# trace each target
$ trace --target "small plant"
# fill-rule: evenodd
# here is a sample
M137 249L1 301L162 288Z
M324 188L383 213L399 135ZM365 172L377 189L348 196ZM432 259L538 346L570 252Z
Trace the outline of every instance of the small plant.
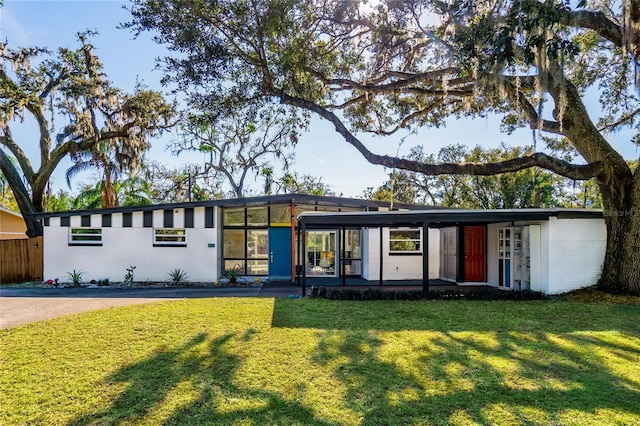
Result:
M107 278L103 278L105 279L98 280L97 283L98 286L109 286L109 279Z
M184 283L188 278L188 274L183 270L179 268L176 268L169 271L170 281L171 285L174 286L179 286Z
M136 267L137 266L131 266L128 268L126 268L127 273L125 275L124 279L124 283L128 286L132 286L134 281L134 276L133 272Z
M241 274L242 268L238 263L231 268L224 271L223 274L224 277L228 278L231 283L236 283Z
M79 287L82 281L82 276L83 278L84 272L82 271L78 271L74 269L72 272L67 272L67 278L69 278L74 285L74 286Z

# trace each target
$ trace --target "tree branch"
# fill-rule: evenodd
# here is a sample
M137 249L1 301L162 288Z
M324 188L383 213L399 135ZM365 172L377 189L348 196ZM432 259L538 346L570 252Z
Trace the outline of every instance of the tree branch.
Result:
M282 103L302 108L315 113L329 121L335 126L337 132L343 136L346 141L357 149L369 163L387 167L408 170L434 176L446 174L451 175L493 175L517 171L533 167L540 167L551 171L557 174L576 180L587 180L597 175L603 170L600 162L583 165L577 165L555 158L543 153L535 153L522 157L494 163L454 163L432 164L401 158L375 154L368 150L366 146L350 132L338 117L330 111L318 105L303 99L291 96L282 92L278 95Z
M30 198L29 192L26 187L14 165L11 162L9 158L4 151L0 148L0 168L10 186L21 213L25 219L27 226L27 235L30 237L34 237L38 235L42 235L42 230L39 222L29 218L27 216L37 212Z
M536 12L554 13L559 11L562 24L571 27L588 29L596 31L600 36L610 41L620 48L623 44L623 35L620 26L608 18L604 13L599 11L577 10L570 10L562 8L554 8L553 3L549 2L542 3L536 0L520 0L513 3L513 9L520 9L525 12L538 11Z
M29 182L33 177L35 172L28 157L21 147L17 145L13 139L11 131L9 127L5 126L3 130L4 136L0 136L0 143L6 147L14 155L20 166L24 175Z

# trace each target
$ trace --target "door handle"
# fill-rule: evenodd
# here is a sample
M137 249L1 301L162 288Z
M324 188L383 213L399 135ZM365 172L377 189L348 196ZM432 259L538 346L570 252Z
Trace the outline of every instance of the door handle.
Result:
M274 257L273 252L274 251L270 252L270 262L273 263L273 259Z

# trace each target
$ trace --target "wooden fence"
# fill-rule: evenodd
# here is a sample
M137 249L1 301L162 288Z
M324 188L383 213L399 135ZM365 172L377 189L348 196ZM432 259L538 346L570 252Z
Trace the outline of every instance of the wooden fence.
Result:
M0 240L0 283L17 283L27 281L41 281L43 278L43 240L41 236L36 238L7 240Z

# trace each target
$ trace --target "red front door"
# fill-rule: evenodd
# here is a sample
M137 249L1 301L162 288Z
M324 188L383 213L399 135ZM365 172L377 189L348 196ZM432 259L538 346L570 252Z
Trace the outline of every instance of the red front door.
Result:
M485 282L485 226L464 226L464 282Z

